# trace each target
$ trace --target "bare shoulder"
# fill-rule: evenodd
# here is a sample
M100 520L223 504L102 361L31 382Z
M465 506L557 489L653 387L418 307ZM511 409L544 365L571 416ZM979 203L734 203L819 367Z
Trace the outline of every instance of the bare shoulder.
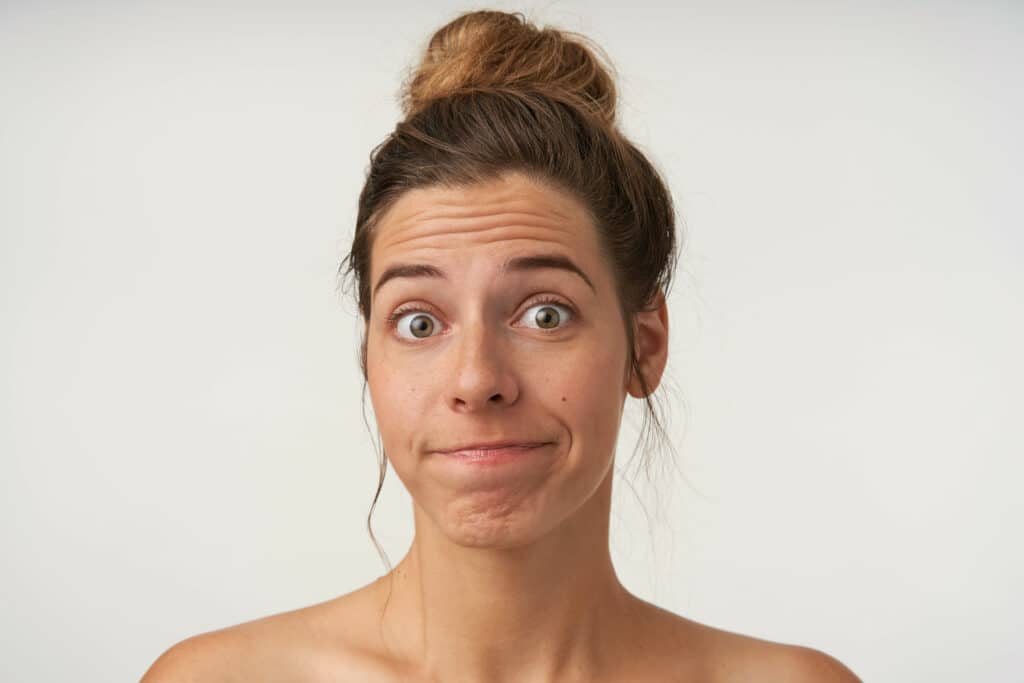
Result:
M863 683L860 679L839 660L824 652L810 647L770 641L717 628L683 619L691 643L697 643L700 651L707 653L702 668L707 679L727 683L742 683L750 681L761 683Z
M163 683L178 682L199 683L209 681L226 681L235 680L243 672L233 672L231 663L244 658L244 651L240 646L244 642L237 632L238 627L232 627L224 630L196 635L175 644L159 656L142 677L141 683Z
M758 680L783 683L810 683L814 682L829 683L862 683L861 679L837 659L826 653L811 647L776 643L767 643L756 660L748 662L748 672L759 671Z
M380 677L380 666L361 645L367 617L368 586L325 602L192 636L175 644L158 657L141 679L141 683L227 683L289 680L298 683L318 683L322 681L375 680Z

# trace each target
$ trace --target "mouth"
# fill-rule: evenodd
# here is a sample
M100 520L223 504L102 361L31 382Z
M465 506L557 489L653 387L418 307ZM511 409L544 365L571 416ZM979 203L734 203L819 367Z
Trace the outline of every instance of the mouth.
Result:
M532 448L545 445L549 442L536 441L528 442L502 441L498 442L476 443L462 445L447 449L438 449L436 453L449 454L474 453L489 451Z
M483 445L475 444L436 452L440 455L458 462L480 464L496 464L519 461L526 455L537 451L546 446L551 445L550 442L531 442L527 443L517 442L503 442L505 443Z

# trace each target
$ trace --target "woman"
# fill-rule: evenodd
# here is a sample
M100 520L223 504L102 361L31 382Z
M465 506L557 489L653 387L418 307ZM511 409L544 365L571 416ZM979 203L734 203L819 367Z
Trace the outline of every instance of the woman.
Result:
M360 202L355 236L345 272L354 275L365 329L360 355L386 457L398 475L414 500L415 539L395 570L371 584L328 602L187 639L161 656L143 679L147 683L167 681L858 681L845 666L819 651L746 637L699 624L634 597L619 581L610 559L608 537L615 445L627 394L646 401L659 384L667 360L668 320L665 300L677 249L671 198L656 170L615 128L615 84L584 39L564 32L539 30L514 13L468 12L437 31L402 100L406 118L374 153Z

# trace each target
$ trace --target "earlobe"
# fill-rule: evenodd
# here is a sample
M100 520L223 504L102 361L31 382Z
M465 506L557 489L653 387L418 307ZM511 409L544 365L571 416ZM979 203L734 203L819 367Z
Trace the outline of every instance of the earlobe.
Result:
M660 383L667 361L669 327L667 306L663 292L659 291L655 298L654 305L651 310L641 311L635 314L635 342L638 365L647 385L647 393L643 388L640 381L631 368L627 375L627 392L635 398L643 398L654 391Z

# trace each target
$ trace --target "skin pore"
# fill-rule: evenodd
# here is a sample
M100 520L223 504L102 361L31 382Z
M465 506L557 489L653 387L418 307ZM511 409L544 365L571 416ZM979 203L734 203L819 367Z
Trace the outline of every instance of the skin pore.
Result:
M597 233L583 205L564 193L514 172L495 181L470 187L417 189L404 194L381 219L371 258L371 288L383 272L399 264L430 265L444 276L391 277L374 292L367 330L367 378L384 452L414 501L415 539L392 575L376 582L387 600L380 631L385 646L414 676L437 680L540 681L605 679L635 652L645 606L618 582L609 554L608 534L615 446L626 395L643 396L636 378L627 378L627 341L610 267L602 254ZM664 298L657 311L638 315L637 346L649 388L657 386L667 358L668 323ZM434 451L469 444L505 440L547 443L511 465L472 467ZM567 258L586 276L555 267L502 270L506 261L529 255Z

